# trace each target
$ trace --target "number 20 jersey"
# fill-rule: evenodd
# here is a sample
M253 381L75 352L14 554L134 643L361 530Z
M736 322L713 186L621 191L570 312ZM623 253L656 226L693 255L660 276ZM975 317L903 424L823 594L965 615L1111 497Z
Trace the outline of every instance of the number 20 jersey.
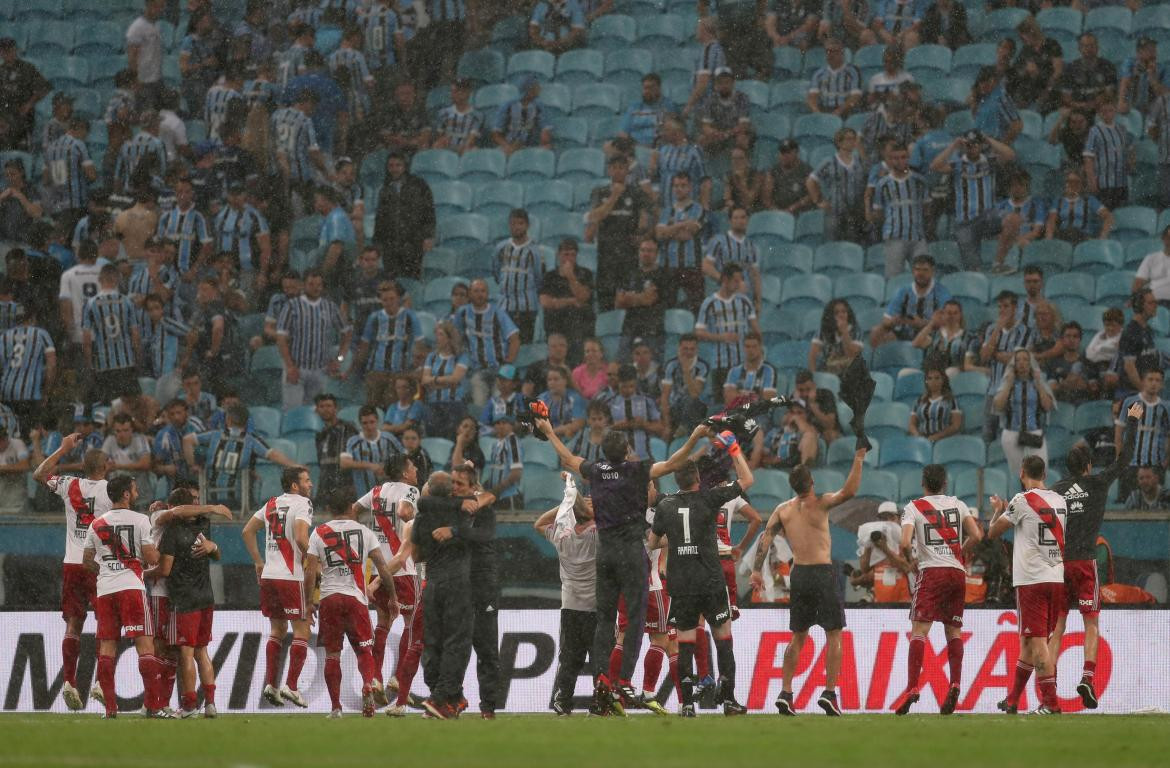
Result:
M303 581L304 577L301 554L295 540L295 523L299 520L304 520L311 530L313 512L312 503L308 498L295 494L286 493L271 499L262 507L254 513L253 518L262 521L265 526L266 550L262 579Z
M308 553L318 558L321 570L320 592L322 599L337 594L353 597L363 605L368 604L365 589L364 564L367 557L379 544L375 534L367 527L353 520L337 519L318 526L312 533L309 540Z
M116 509L108 512L94 520L87 534L85 546L94 550L99 569L96 581L97 593L99 597L127 590L145 591L143 577L142 546L153 544L150 538L150 523L146 515L127 509Z
M963 543L963 520L972 514L966 504L953 496L943 495L930 495L905 505L901 519L901 526L910 525L914 526L914 538L916 542L920 568L948 567L965 571L964 565L956 556L947 542L947 535L955 536L954 543L959 547ZM917 506L922 502L931 509L926 513ZM928 519L928 515L936 519Z
M101 516L110 511L112 505L106 492L107 480L92 480L66 475L53 475L47 479L47 488L63 500L66 519L65 564L81 564L87 535L91 524L95 518Z

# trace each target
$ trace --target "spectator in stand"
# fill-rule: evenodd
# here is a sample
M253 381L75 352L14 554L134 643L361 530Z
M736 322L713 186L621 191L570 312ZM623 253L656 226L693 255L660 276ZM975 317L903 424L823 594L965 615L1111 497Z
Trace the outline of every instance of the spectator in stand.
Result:
M574 368L571 375L571 382L576 391L587 400L591 400L598 396L607 385L610 365L606 360L604 350L599 340L595 338L588 338L583 345L583 362Z
M496 498L493 507L497 510L523 510L525 506L521 488L521 483L523 472L523 451L520 439L515 433L515 416L507 414L499 414L491 425L495 441L492 445L490 457L481 468L484 488Z
M837 115L844 119L850 115L861 103L863 82L860 72L855 65L846 63L843 44L838 40L830 38L824 41L826 64L816 71L812 76L806 101L809 109L815 113L828 113Z
M480 421L486 429L495 423L495 419L501 415L507 415L515 417L524 412L524 396L520 393L521 377L514 365L503 365L497 373L496 391L485 405L480 416Z
M1084 164L1084 150L1093 121L1093 115L1089 112L1062 107L1047 137L1048 143L1061 146L1063 153L1061 161L1061 170L1081 169Z
M619 153L611 156L606 163L610 185L595 188L591 195L590 209L585 218L585 242L597 242L598 256L597 289L599 306L604 312L614 308L615 292L621 289L635 272L630 267L632 252L649 225L652 205L646 193L629 179L629 162L625 155Z
M1020 169L1013 173L1009 181L1009 197L1000 201L997 207L1001 217L1001 225L994 265L991 269L992 274L1010 274L1015 268L1006 263L1006 255L1013 247L1022 250L1029 244L1044 234L1048 208L1043 200L1030 194L1031 177L1026 170Z
M755 212L764 208L764 191L767 172L753 168L748 150L737 146L731 149L729 154L730 168L724 179L722 208L730 212L734 208L742 208L747 212Z
M330 284L333 293L340 299L345 276L351 269L356 256L357 238L353 224L341 201L339 194L332 186L320 185L314 189L313 208L322 219L318 235L317 266Z
M36 305L25 306L16 304L12 312L13 326L0 330L0 359L5 361L0 373L0 397L11 409L22 425L23 435L27 436L30 430L44 423L47 412L48 396L56 381L57 357L53 341L48 332L37 324L40 310Z
M877 43L888 46L887 51L896 46L902 49L910 49L919 43L924 10L923 5L915 0L882 0L876 4L871 27L875 35Z
M1148 287L1158 302L1164 306L1170 306L1170 225L1166 225L1161 234L1162 246L1160 250L1151 252L1144 257L1138 268L1131 290L1136 293L1142 289Z
M167 167L165 146L159 136L159 114L153 110L146 110L139 115L139 126L141 130L131 139L123 144L120 150L114 172L114 190L126 192L142 184L154 176L165 176Z
M1087 181L1089 193L1097 197L1105 207L1112 210L1122 206L1128 198L1129 171L1136 165L1136 151L1132 139L1125 126L1116 121L1116 104L1111 92L1100 95L1097 110L1097 120L1090 129L1083 152L1084 156L1084 175Z
M282 402L286 410L313 402L316 395L323 390L326 376L336 376L348 351L353 329L343 317L337 303L324 296L324 278L320 270L310 269L305 274L304 293L296 299L288 302L279 318L277 343L284 365L282 381ZM331 356L331 339L335 335L339 338L336 357Z
M1059 325L1060 319L1059 312L1053 304L1045 300L1041 299L1035 307L1030 325L1033 330L1033 354L1039 364L1043 367L1053 358L1061 354L1062 348L1059 335Z
M383 468L386 460L391 456L403 452L401 443L391 434L381 430L378 409L371 405L364 405L359 410L359 417L360 432L349 438L340 457L340 470L351 472L353 493L363 493L376 484L385 480Z
M640 339L656 355L662 355L665 338L665 314L670 305L670 295L673 284L668 273L658 264L658 246L654 240L648 238L641 241L638 252L638 271L628 277L625 285L616 291L615 307L626 311L623 322L621 343L619 349L619 359L627 359L633 347L635 339Z
M181 42L178 62L181 76L181 92L190 112L197 115L205 100L206 95L222 66L216 46L216 27L215 18L210 9L201 9L190 16L187 26L187 32ZM208 134L213 138L217 138L218 134ZM156 100L151 106L158 105Z
M633 344L633 363L638 376L638 391L654 398L657 403L660 399L661 389L661 370L655 359L655 353L650 345L642 337L636 337Z
M923 328L929 325L933 316L951 297L948 289L935 279L935 262L932 256L925 254L915 257L912 267L912 281L898 289L887 306L880 324L870 332L870 345L876 347L886 342L898 340L907 341L914 339Z
M963 268L970 271L980 271L982 267L980 248L983 239L998 234L1001 228L1001 221L994 202L997 168L1016 159L1015 151L1008 145L991 136L986 136L977 130L970 130L954 140L930 162L930 170L939 173L950 172L954 191L954 236L959 248Z
M0 41L0 108L5 119L0 127L0 150L29 150L36 117L35 105L52 90L51 84L47 81L33 64L21 58L16 41L11 37L2 37Z
M1095 237L1102 240L1107 239L1113 225L1113 214L1097 197L1090 195L1084 196L1084 178L1078 170L1070 170L1065 175L1063 195L1054 201L1048 211L1045 235L1047 239L1060 239L1075 245ZM1100 220L1099 228L1095 218Z
M138 186L132 192L134 204L117 215L114 222L114 231L122 246L122 252L119 256L119 260L128 260L130 267L134 269L145 263L145 245L148 240L153 239L159 217L155 200L156 194L145 186Z
M812 170L807 163L800 159L799 146L794 139L784 139L778 146L777 162L764 176L763 199L764 207L788 212L794 215L811 208L813 204L805 183Z
M546 358L527 366L523 388L524 397L532 397L548 389L546 378L548 370L555 366L570 368L568 356L569 348L568 342L563 334L555 333L548 335L546 342Z
M957 49L972 42L972 37L968 27L968 16L966 8L962 3L955 0L936 0L925 8L920 31L920 39L921 43L943 45L953 50Z
M991 443L999 432L1002 404L996 405L993 401L1000 391L1006 371L1013 366L1014 352L1019 349L1030 349L1034 335L1029 327L1017 322L1018 295L1005 289L996 296L998 319L987 327L979 353L980 364L989 366L988 386L983 434L984 442ZM1019 454L1018 459L1022 461L1023 456ZM1022 413L1017 409L1016 416ZM1032 369L1029 361L1028 370Z
M540 282L539 301L544 313L544 328L546 333L562 333L570 343L570 357L576 359L580 353L584 340L596 323L593 308L594 276L592 271L577 264L578 244L574 238L566 238L559 243L556 254L556 268L545 272Z
M0 194L0 239L19 242L25 240L34 222L42 217L44 208L40 201L40 196L29 186L22 161L14 158L5 162L3 168L5 185Z
M660 219L655 229L655 237L659 242L664 266L671 271L675 288L684 291L686 298L682 306L693 313L698 310L702 301L704 284L701 270L702 244L709 225L706 208L692 198L692 180L684 173L678 172L671 179L671 193L669 205L664 205Z
M372 103L370 93L374 83L366 58L361 50L363 31L358 25L349 25L344 28L339 48L328 57L329 71L345 94L348 125L358 125L371 111Z
M484 116L470 104L470 98L473 91L473 82L467 78L457 78L451 85L451 97L452 103L439 111L434 132L435 140L431 146L436 149L447 149L461 155L478 147L484 128Z
M163 300L156 294L149 294L145 298L139 323L141 328L144 363L143 372L156 380L155 395L160 402L166 402L177 394L181 386L179 374L189 363L191 348L189 341L190 327L172 314L166 314Z
M951 390L949 378L944 370L937 368L927 368L925 375L924 393L918 399L910 416L908 431L909 435L924 437L933 443L948 437L959 434L962 426L962 414Z
M381 258L376 248L372 246L366 246L360 250L355 268L350 272L344 294L356 333L361 334L369 317L380 309L382 304L381 295L383 285L388 279L381 267Z
M372 242L382 254L386 271L396 277L421 279L423 254L434 246L436 219L432 193L426 181L408 172L403 154L392 152L387 157L386 166L387 173L380 192Z
M250 347L254 351L269 343L276 344L277 328L277 322L284 307L288 302L300 296L302 292L302 284L300 275L294 270L287 270L280 277L280 290L270 297L264 317L264 325L261 335L252 337L249 343Z
M688 143L684 125L677 117L667 117L662 126L662 140L658 148L651 157L648 175L657 181L661 207L666 208L674 203L673 178L679 174L686 175L691 185L689 193L693 194L697 187L699 193L699 202L704 209L710 208L711 180L706 174L703 152L697 145Z
M637 371L632 365L626 364L618 368L618 390L616 396L609 400L609 411L612 422L610 428L627 432L631 448L640 460L651 460L655 459L650 449L650 440L651 436L662 438L667 434L667 428L658 406L652 398L638 392L638 382Z
M707 406L703 396L710 369L709 364L699 356L699 340L696 334L687 333L680 336L675 357L668 361L664 368L661 384L661 411L669 417L672 430L671 434L676 436L690 431L707 416Z
M698 44L702 46L694 67L691 91L682 113L685 118L713 88L714 73L717 69L728 66L724 48L718 39L717 20L713 15L698 19L695 36Z
M569 388L569 370L559 366L549 367L546 377L548 389L538 395L538 399L548 407L550 421L556 434L564 441L571 438L584 427L587 399L577 392Z
M534 77L528 76L520 84L520 97L500 106L492 123L492 141L506 156L526 147L542 147L548 149L552 149L552 129L546 124L543 105L539 100L542 84Z
M341 471L340 458L351 438L358 434L358 430L352 423L339 419L336 397L328 393L322 393L315 397L315 412L322 419L323 427L315 436L316 455L320 469L320 477L315 486L318 499L327 498L333 493L344 490L349 486L349 478L344 477Z
M162 141L166 150L167 168L169 169L181 159L191 156L192 149L188 141L186 125L179 116L180 106L180 96L177 90L167 88L161 93L159 105L159 137ZM111 140L106 153L120 151L121 140L116 150ZM107 122L107 137L111 130L109 122ZM103 172L107 171L103 166Z
M231 253L235 264L240 271L243 289L250 294L252 290L263 293L267 288L272 260L271 239L267 220L260 212L246 201L246 188L243 180L231 182L227 188L227 206L220 209L213 222L216 252Z
M1000 385L993 401L994 408L1002 414L1000 440L1009 468L1009 476L1014 477L1018 475L1023 459L1028 456L1039 455L1047 465L1048 458L1045 434L1045 414L1053 409L1054 405L1052 394L1036 360L1028 349L1016 349L1011 355L1011 364L1007 366Z
M1031 265L1023 269L1024 300L1018 303L1016 321L1035 329L1037 322L1036 314L1042 305L1046 303L1044 296L1044 276L1043 271L1039 266Z
M142 15L136 18L128 28L125 36L128 68L136 74L138 103L141 108L154 108L163 86L162 68L163 60L163 48L160 28L158 22L164 13L165 0L145 0ZM188 103L200 104L202 100Z
M586 411L586 427L580 431L571 446L572 454L582 458L587 461L597 461L604 460L602 449L603 440L611 424L610 408L607 404L595 400L588 405Z
M238 349L238 340L235 336L236 317L231 307L231 297L222 289L219 281L212 276L199 281L193 310L189 323L188 346L204 380L213 391L221 392L226 383L227 377L233 374L234 362L241 359L242 350Z
M1146 117L1146 122L1149 136L1157 143L1158 149L1157 163L1158 181L1158 193L1156 197L1159 207L1166 208L1170 207L1170 93L1162 95L1153 105Z
M654 148L659 144L661 127L665 119L676 111L677 106L663 97L661 77L656 73L651 72L642 77L641 84L641 100L630 105L624 114L617 134L619 138L630 138L639 146ZM607 142L606 151L612 157L612 146Z
M1086 111L1090 113L1097 107L1101 94L1115 90L1118 84L1116 68L1114 63L1099 56L1099 47L1097 37L1091 32L1084 32L1078 39L1078 50L1081 57L1065 66L1059 85L1062 106Z
M1045 113L1052 111L1059 103L1060 98L1056 86L1064 71L1063 51L1058 41L1045 35L1043 29L1033 16L1028 16L1016 28L1022 44L1006 78L1007 92L1013 103L1023 108L1032 109Z
M310 116L325 160L325 168L321 170L327 181L331 179L330 174L333 164L333 157L336 149L338 154L346 154L344 143L348 132L349 118L345 93L330 74L327 64L321 53L314 49L305 53L302 72L287 82L285 98L294 99L298 92L311 92L316 98L316 107Z
M885 276L887 280L905 270L906 264L927 253L927 233L925 229L925 207L928 201L929 191L926 178L909 168L909 150L906 144L898 142L891 146L888 152L890 171L876 184L872 208L875 213L880 212L882 216L881 230L885 260Z
M478 471L486 468L487 460L479 444L479 437L482 431L480 425L473 416L467 415L459 422L450 456L446 468L452 470L462 465L470 464ZM483 426L490 435L494 422Z
M529 40L532 46L549 52L556 55L581 46L585 41L586 24L584 14L578 0L540 0L534 5L528 28Z
M183 369L181 384L182 388L181 397L192 417L206 427L211 427L213 417L217 412L217 401L215 395L209 392L203 391L201 377L198 370L194 368Z
M335 166L335 173L332 187L339 197L339 201L349 217L355 233L356 244L360 249L364 244L364 226L365 210L364 191L362 185L358 179L358 168L351 158L344 156L337 159Z
M41 133L40 149L43 154L51 144L63 135L68 129L69 122L73 114L73 98L64 92L60 91L52 95L50 119L45 123Z
M105 264L99 273L97 293L85 303L81 322L85 370L94 374L87 387L92 403L110 403L118 398L135 398L140 392L136 371L137 362L141 357L141 340L133 303L118 292L119 272L113 264Z
M808 359L808 369L813 372L820 370L840 376L850 364L863 350L863 345L860 339L861 330L858 326L857 319L850 304L845 299L834 299L827 304L823 310L818 333L811 340Z
M392 101L381 110L375 108L372 117L382 144L393 152L401 153L404 158L408 160L417 152L430 147L432 135L429 118L423 101L419 99L414 82L405 79L394 83Z
M425 448L421 445L422 435L420 430L413 428L408 428L402 432L402 441L405 453L417 470L417 480L420 485L425 485L426 480L434 470L434 462Z
M1164 467L1158 466L1143 466L1138 468L1136 476L1136 488L1130 492L1125 501L1125 509L1130 510L1147 512L1151 511L1160 512L1170 508L1170 491L1163 488L1161 479L1164 474Z
M1139 467L1147 467L1156 472L1159 482L1164 480L1166 467L1170 461L1170 406L1161 398L1164 382L1164 375L1161 367L1149 367L1142 371L1141 386L1137 392L1129 395L1122 400L1118 414L1125 414L1132 405L1140 402L1144 407L1144 412L1139 422L1137 443L1130 465L1123 471L1119 479L1119 498L1128 498L1137 484ZM1114 445L1120 447L1125 424L1120 417L1114 425Z
M775 367L765 360L763 340L759 333L751 332L745 335L743 342L744 355L741 363L731 368L723 385L722 394L724 405L730 406L734 402L753 395L762 399L771 399L777 395L777 373Z
M715 70L714 88L701 100L696 111L699 128L698 142L706 157L714 162L727 156L740 133L751 130L750 102L745 94L735 90L735 76L729 67L721 67Z
M799 465L814 466L819 453L818 432L808 418L807 404L801 398L791 402L781 418L781 426L772 427L763 438L759 458L756 459L757 451L753 450L753 458L757 466L781 469L792 469Z
M518 327L522 344L531 343L534 337L535 323L539 305L538 295L543 275L543 256L537 245L528 237L529 219L528 212L521 207L510 211L508 226L511 238L501 241L496 247L493 262L493 272L502 296L501 305Z
M291 105L276 110L271 116L271 134L274 138L274 149L276 166L292 197L294 211L302 211L310 197L310 191L317 178L328 174L327 160L319 144L315 127L311 117L318 107L318 97L311 89L303 89L291 95Z
M761 303L762 279L759 268L759 255L755 246L747 237L749 214L748 210L741 206L733 206L729 212L730 229L723 234L713 237L708 241L706 254L703 260L703 274L714 280L719 280L725 266L732 263L740 265L743 270L746 284L744 293L752 298L757 314L761 312Z
M871 107L877 105L886 103L888 97L897 93L904 84L915 82L914 76L904 69L905 55L904 50L897 44L887 46L883 53L883 69L870 77L867 89L867 102Z
M413 427L421 430L426 421L426 412L421 401L417 398L418 386L414 379L408 375L401 375L394 378L394 400L386 405L382 426L383 430L398 437L408 428Z
M727 375L731 368L743 363L743 341L748 332L760 333L757 313L751 301L742 294L743 284L743 267L736 263L727 263L720 274L720 288L704 301L696 317L695 334L699 340L715 344L715 365L712 375L712 392L721 392Z
M402 306L402 288L396 281L388 280L380 284L381 309L369 315L362 329L357 353L349 372L350 377L360 376L365 382L367 404L383 407L389 404L395 395L394 386L398 376L407 372L411 369L410 351L416 338L421 335L419 321L413 310Z
M128 414L120 413L112 417L112 428L102 445L102 451L108 457L109 478L126 476L131 477L143 488L151 487L150 473L152 458L150 441L135 430L134 419ZM149 499L144 495L140 500L144 506Z
M1139 38L1136 44L1136 56L1126 59L1121 67L1118 100L1118 111L1128 114L1132 108L1143 114L1163 95L1170 92L1170 66L1158 62L1157 39L1143 36Z
M983 136L997 139L1006 145L1011 145L1022 130L1023 124L1017 108L1006 90L1003 79L993 67L983 67L979 72L973 85L969 101L972 109L975 130L979 131Z
M0 426L0 515L18 515L25 511L28 499L28 475L32 469L29 451L24 442L10 434L7 427Z
M467 389L466 377L471 365L467 354L463 350L463 338L458 326L446 320L437 325L435 332L435 349L428 355L424 364L420 383L424 391L428 410L427 431L431 435L450 439L454 436L458 423L467 414L464 399Z
M818 37L825 46L833 39L841 40L845 46L853 50L876 43L876 37L870 25L873 14L869 0L831 0L824 4L820 23L818 29Z
M837 401L832 391L826 388L818 387L811 371L803 369L798 371L794 379L794 397L804 401L809 421L823 439L829 444L842 435L837 415Z
M385 73L395 72L394 68L406 63L406 44L405 31L396 8L396 0L373 0L358 19L364 34L364 50L368 55L370 68L380 76Z
M1139 290L1132 295L1129 309L1134 313L1121 335L1118 345L1117 358L1121 364L1119 388L1115 398L1125 397L1143 389L1145 372L1149 370L1161 370L1162 356L1156 342L1151 322L1157 315L1158 305L1152 291L1147 288Z
M49 214L71 225L85 216L90 192L89 186L97 179L97 170L89 155L85 141L89 130L88 121L80 116L71 119L68 132L57 140L46 150L44 159L43 186L45 196L49 203Z
M811 173L806 180L806 188L810 201L824 211L824 241L836 241L865 242L865 229L864 193L867 175L865 166L857 151L857 133L854 129L845 127L838 130L834 136L836 152Z
M789 46L805 51L815 43L823 4L817 0L798 0L794 2L769 4L765 19L765 30L774 48Z
M1081 352L1083 333L1082 327L1075 320L1062 325L1060 341L1057 347L1060 353L1048 359L1045 372L1055 397L1058 401L1077 404L1090 400L1097 399L1100 395L1100 383L1095 368Z
M251 428L248 410L244 406L236 404L226 409L224 427L183 437L184 457L189 466L203 466L207 484L201 489L206 501L226 504L231 507L256 504L256 490L255 463L258 458L286 467L296 466L295 462L275 448L270 448L263 438ZM251 478L251 498L242 498L242 481L245 474Z
M197 434L203 430L203 426L191 418L186 404L181 400L175 399L166 403L161 420L163 424L154 437L151 447L153 473L163 481L163 486L167 493L181 483L197 481L197 476L194 468L187 465L183 456L182 445L183 438L189 434Z

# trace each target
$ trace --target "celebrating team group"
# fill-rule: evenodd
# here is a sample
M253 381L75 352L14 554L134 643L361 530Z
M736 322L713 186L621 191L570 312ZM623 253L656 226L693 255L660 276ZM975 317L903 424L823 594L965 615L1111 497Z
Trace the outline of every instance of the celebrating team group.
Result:
M461 688L474 647L482 716L490 720L503 705L499 672L493 496L480 488L474 467L433 473L421 490L410 458L395 454L385 464L386 479L357 500L340 492L323 499L324 516L313 512L311 475L304 466L284 469L281 494L265 502L243 526L244 543L256 567L261 610L270 622L262 697L272 706L308 707L299 687L314 623L333 717L341 717L342 647L347 638L357 661L363 715L404 716L412 706L437 719L455 719L469 706ZM577 680L589 656L594 684L589 713L603 717L639 707L666 715L656 683L666 660L683 717L693 717L701 704L734 716L748 711L736 701L732 622L738 615L734 566L761 523L753 512L745 539L733 548L729 525L754 480L734 432L700 424L678 450L663 462L637 460L623 431L607 432L597 461L574 456L538 412L533 426L554 448L566 472L564 501L534 523L558 551L562 587L560 658L550 706L559 715L571 714ZM198 503L199 488L181 485L140 514L139 490L131 477L106 478L108 461L99 449L84 453L81 477L57 474L59 459L74 450L79 436L71 434L36 470L35 477L63 500L67 520L62 592L63 699L71 711L85 707L77 677L83 625L91 605L97 618L97 683L89 694L104 705L106 718L119 714L114 672L118 639L131 638L136 649L147 718L215 717L215 669L208 654L214 605L209 564L220 555L209 521L214 515L232 519L230 509ZM939 711L951 715L958 705L962 671L965 558L975 543L1014 531L1012 569L1022 643L1012 688L998 708L1013 714L1034 671L1043 714L1057 714L1056 666L1068 611L1078 608L1085 625L1084 664L1077 690L1086 709L1098 707L1094 676L1098 639L1099 592L1093 551L1109 485L1129 460L1142 404L1131 406L1123 449L1115 464L1093 475L1089 450L1075 446L1067 456L1068 476L1048 489L1044 460L1025 457L1019 477L1023 490L1008 501L992 496L989 528L948 490L946 468L931 464L922 470L923 496L904 507L900 550L918 572L912 602L907 685L891 709L905 715L917 701L928 633L934 621L944 625L951 684ZM861 440L842 489L819 494L810 472L800 465L788 475L794 498L775 507L755 548L753 583L778 536L791 548L789 620L793 638L784 651L782 689L775 703L781 715L798 714L791 690L800 652L814 624L827 633L825 688L816 703L827 715L841 715L836 694L846 616L831 557L829 511L855 496L860 485L867 445ZM383 678L389 630L400 615L404 621L392 674ZM631 683L644 635L650 636L641 693ZM660 496L654 481L672 473L679 492ZM410 693L420 665L429 696ZM716 679L712 674L708 633L714 643ZM170 708L177 683L179 708Z

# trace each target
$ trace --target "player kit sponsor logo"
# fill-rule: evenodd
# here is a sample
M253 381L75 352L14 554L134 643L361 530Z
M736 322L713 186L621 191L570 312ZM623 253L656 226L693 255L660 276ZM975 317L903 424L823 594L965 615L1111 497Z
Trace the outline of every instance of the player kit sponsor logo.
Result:
M139 624L140 625L124 625L122 628L123 632L129 633L132 632L141 632L145 631L143 625Z
M900 693L906 678L909 628L904 609L848 609L846 630L842 634L843 659L838 686L838 700L844 712L885 711ZM1148 638L1170 636L1170 611L1104 611L1095 680L1102 713L1132 712L1161 699L1170 687L1170 666L1139 663L1149 653ZM0 627L0 687L4 711L67 711L61 697L61 642L65 627L58 612L11 613ZM556 669L559 616L558 610L499 611L502 712L547 712ZM219 680L220 713L288 713L288 707L276 710L261 700L268 621L257 611L218 611L208 651ZM965 645L964 681L957 711L992 714L1012 683L1021 640L1014 610L967 610L961 637ZM737 686L751 712L775 713L772 702L780 691L783 654L792 637L787 609L744 610L736 626ZM812 712L826 678L824 633L814 628L798 657L793 690L795 707ZM950 688L945 638L941 626L934 626L928 638L921 677L922 701L916 711L934 712ZM1082 710L1081 699L1075 692L1082 657L1083 633L1075 630L1065 635L1060 658L1059 700L1065 713ZM141 679L132 642L119 643L116 674L120 708L130 711L141 706ZM325 654L310 638L309 654L299 687L308 702L308 712L325 713L331 709L323 678ZM91 614L82 633L77 688L85 700L95 683L96 624ZM361 705L360 676L346 673L343 684L343 706L357 711ZM470 665L463 685L470 702L479 699L475 667ZM591 685L588 673L577 680L575 705L584 708ZM669 677L658 694L669 709L675 707ZM344 670L356 670L356 660L347 645L342 660ZM1021 709L1038 703L1031 685L1020 704ZM419 675L412 691L425 695L426 689ZM387 646L397 648L397 623ZM291 635L281 656L282 675ZM1081 626L1075 615L1070 618L1071 630ZM100 706L91 702L89 711L97 713Z

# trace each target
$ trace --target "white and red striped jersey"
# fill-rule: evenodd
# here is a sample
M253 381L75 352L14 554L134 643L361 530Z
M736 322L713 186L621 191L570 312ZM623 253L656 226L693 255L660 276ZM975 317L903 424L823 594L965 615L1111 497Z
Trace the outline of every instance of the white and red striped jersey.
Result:
M394 481L375 486L356 502L363 509L372 509L375 535L382 546L384 556L388 561L401 547L407 522L401 515L408 507L412 513L416 511L419 494L418 489L405 483ZM415 576L417 571L412 557L407 557L395 576Z
M317 526L309 537L308 554L318 558L320 565L320 594L322 599L339 594L355 598L363 605L368 604L367 600L364 564L370 553L379 547L379 542L373 531L355 520L338 519Z
M1003 515L1016 526L1013 541L1013 586L1019 586L1040 583L1064 583L1063 561L1064 533L1067 511L1065 500L1061 494L1047 489L1037 489L1018 493L1013 497Z
M262 507L254 513L253 518L261 521L265 524L266 544L265 565L261 576L265 579L303 581L304 575L301 555L295 540L296 521L304 520L311 529L313 512L312 503L307 497L286 493L271 499Z
M54 475L49 477L46 484L49 489L63 500L66 519L65 554L63 560L64 564L81 564L87 534L93 519L110 511L112 504L106 492L107 480L92 480L66 475L62 476Z
M647 556L649 561L648 576L648 591L665 590L665 585L661 577L663 562L666 550L664 546L656 549L651 549L647 546ZM655 509L652 507L647 509L646 514L646 518L648 523L652 524L655 516Z
M901 519L902 526L912 526L920 569L946 567L966 571L962 554L964 519L972 514L966 504L955 497L946 495L928 495L905 505Z
M720 556L730 555L733 548L730 532L730 524L736 513L743 508L749 505L747 500L743 496L739 496L725 504L719 509L716 519L716 527L718 550Z
M90 526L85 542L85 548L94 550L99 569L96 581L98 597L126 590L138 590L144 592L142 551L144 546L153 544L150 538L150 523L145 515L128 509L113 509L94 519Z

